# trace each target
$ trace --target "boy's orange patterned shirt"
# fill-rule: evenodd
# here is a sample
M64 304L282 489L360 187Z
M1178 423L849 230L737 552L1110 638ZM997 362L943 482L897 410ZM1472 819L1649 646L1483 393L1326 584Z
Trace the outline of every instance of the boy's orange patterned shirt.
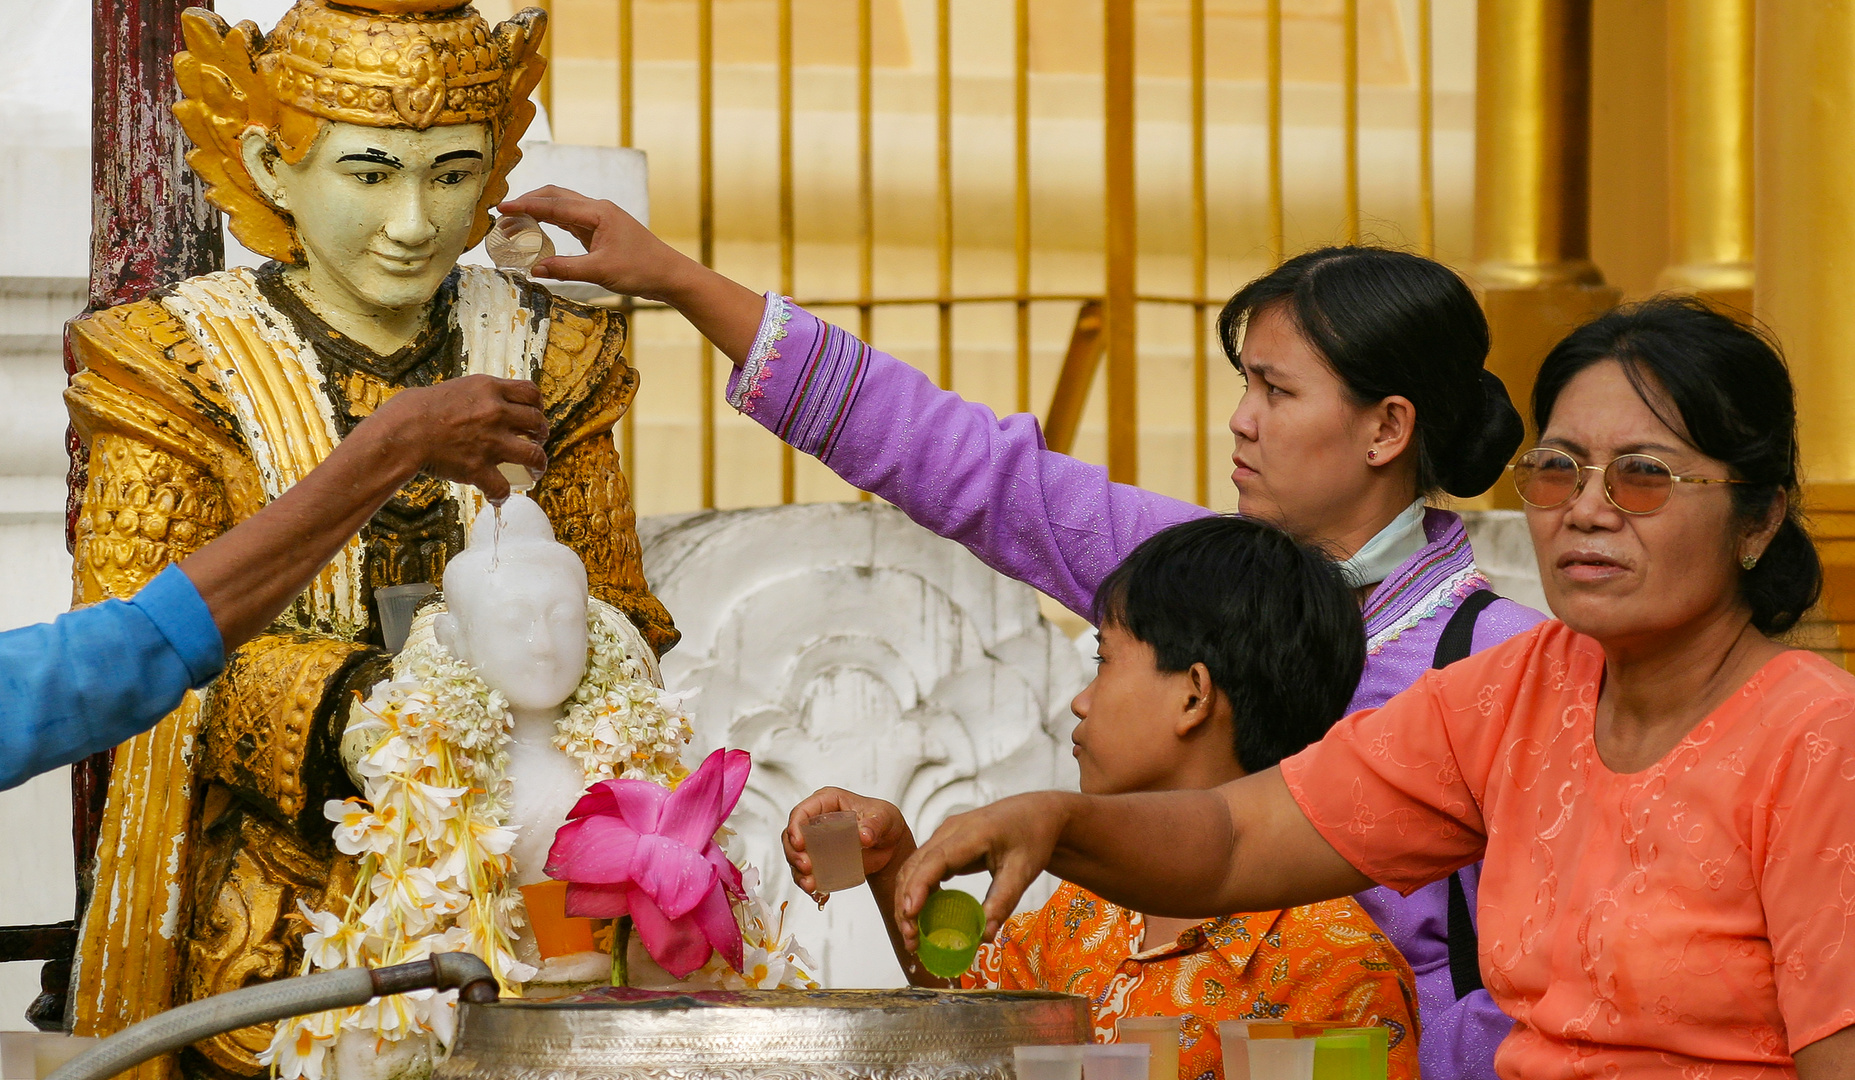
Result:
M1416 992L1413 971L1363 909L1349 898L1285 910L1232 915L1198 924L1165 945L1142 951L1143 917L1065 882L1041 909L1012 917L962 980L967 988L1034 989L1078 994L1090 1000L1095 1041L1114 1042L1116 1021L1122 1017L1181 1016L1180 1080L1223 1080L1221 1044L1215 1025L1221 1020L1251 1019L1389 1027L1391 1080L1414 1080L1418 1076Z

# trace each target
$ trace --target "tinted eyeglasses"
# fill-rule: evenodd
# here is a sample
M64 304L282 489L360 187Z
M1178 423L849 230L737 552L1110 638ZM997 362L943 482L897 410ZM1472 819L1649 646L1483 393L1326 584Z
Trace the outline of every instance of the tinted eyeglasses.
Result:
M1557 508L1576 498L1584 487L1588 471L1601 473L1607 501L1622 512L1634 515L1650 515L1665 506L1676 483L1711 484L1739 484L1747 481L1675 475L1666 463L1651 455L1636 453L1620 455L1603 466L1582 465L1567 452L1545 447L1528 450L1511 468L1519 497L1530 506L1541 509Z

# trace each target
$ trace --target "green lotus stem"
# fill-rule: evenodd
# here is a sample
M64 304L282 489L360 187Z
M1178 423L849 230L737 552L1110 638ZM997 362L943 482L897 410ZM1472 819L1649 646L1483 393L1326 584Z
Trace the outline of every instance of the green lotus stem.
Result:
M612 942L612 951L611 984L616 987L628 987L628 945L632 930L632 920L630 915L619 917L614 927Z

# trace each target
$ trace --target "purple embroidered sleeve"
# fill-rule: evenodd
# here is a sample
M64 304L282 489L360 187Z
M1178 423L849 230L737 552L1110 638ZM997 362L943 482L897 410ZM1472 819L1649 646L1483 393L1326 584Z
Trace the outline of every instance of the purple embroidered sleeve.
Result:
M766 314L750 354L728 383L728 402L796 448L816 456L845 480L894 504L928 530L961 543L995 570L1042 590L1076 613L1088 618L1096 586L1139 543L1171 524L1209 514L1202 507L1108 480L1105 469L1046 449L1036 419L1024 413L1000 418L986 407L939 388L913 366L880 352L775 295L769 295Z

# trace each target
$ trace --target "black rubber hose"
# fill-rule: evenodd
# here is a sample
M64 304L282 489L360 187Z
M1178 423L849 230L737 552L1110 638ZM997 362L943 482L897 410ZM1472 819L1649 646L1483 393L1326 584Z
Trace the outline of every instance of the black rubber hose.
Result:
M206 1038L246 1026L363 1004L374 998L421 989L459 990L461 999L483 1005L498 1000L497 984L487 966L472 953L455 952L436 955L428 959L384 968L340 970L271 982L198 1001L163 1013L125 1029L55 1070L46 1080L107 1080L149 1059L178 1050Z

